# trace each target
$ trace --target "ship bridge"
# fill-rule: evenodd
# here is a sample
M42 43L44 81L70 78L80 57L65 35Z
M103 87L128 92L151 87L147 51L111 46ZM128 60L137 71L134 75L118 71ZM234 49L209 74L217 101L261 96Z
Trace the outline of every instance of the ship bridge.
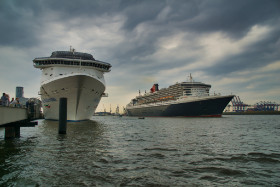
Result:
M110 72L111 64L105 62L99 61L94 59L92 55L87 53L83 53L71 51L54 51L50 57L42 57L36 58L33 60L33 64L35 68L39 68L41 69L49 67L58 66L64 66L70 67L68 66L77 67L84 67L96 69L100 71L106 72Z
M68 58L75 59L90 60L95 60L91 54L78 52L64 51L54 51L56 52L52 52L51 58Z

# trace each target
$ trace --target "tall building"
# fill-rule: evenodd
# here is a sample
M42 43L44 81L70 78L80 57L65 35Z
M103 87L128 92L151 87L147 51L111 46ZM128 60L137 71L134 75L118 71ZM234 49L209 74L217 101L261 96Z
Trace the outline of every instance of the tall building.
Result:
M24 88L22 87L18 87L20 86L16 87L16 98L20 98L24 97Z

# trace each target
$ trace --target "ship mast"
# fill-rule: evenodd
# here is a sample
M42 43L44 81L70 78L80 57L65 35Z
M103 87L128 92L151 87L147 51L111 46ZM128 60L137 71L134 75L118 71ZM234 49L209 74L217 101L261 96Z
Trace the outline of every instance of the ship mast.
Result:
M73 47L72 49L72 46L70 46L70 53L71 51L74 55L75 50L76 51Z
M190 72L189 78L189 82L192 82L193 84L194 81Z

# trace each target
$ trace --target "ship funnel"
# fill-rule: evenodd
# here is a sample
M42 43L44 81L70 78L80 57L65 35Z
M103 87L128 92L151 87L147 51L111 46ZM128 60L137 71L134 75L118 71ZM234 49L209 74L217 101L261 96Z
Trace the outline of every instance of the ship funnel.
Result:
M158 87L159 85L158 84L154 84L155 88L155 91L159 91Z
M154 93L155 91L159 91L158 86L158 84L154 84L152 88L150 89L151 93Z

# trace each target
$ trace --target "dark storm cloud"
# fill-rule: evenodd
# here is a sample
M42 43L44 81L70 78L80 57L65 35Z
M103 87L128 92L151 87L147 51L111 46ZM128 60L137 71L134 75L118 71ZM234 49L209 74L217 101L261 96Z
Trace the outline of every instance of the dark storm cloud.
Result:
M127 19L123 27L128 33L132 32L139 24L146 23L154 26L159 29L151 32L147 38L140 38L145 41L140 44L136 43L133 47L133 44L124 43L121 45L131 45L131 48L123 53L118 53L119 59L122 59L123 63L149 63L141 60L141 56L153 54L157 49L155 45L159 37L166 37L177 32L194 32L199 39L199 34L204 34L216 32L221 32L231 38L238 40L245 36L254 25L271 26L280 25L280 1L251 0L241 1L220 1L151 1L143 3L139 1L138 3L129 5L121 11ZM260 67L280 57L278 55L265 57L267 53L274 53L280 48L274 48L275 43L279 40L278 30L273 33L264 41L255 44L257 46L251 46L239 55L222 61L217 63L219 67L213 66L208 73L218 73L222 74L231 72L246 68ZM157 17L164 8L168 8L169 10L166 17L162 20L158 20ZM179 61L168 64L170 67L176 65L185 64L188 59L184 62ZM132 60L134 56L139 56L135 62ZM162 68L166 67L165 64Z
M67 22L73 18L79 17L83 18L88 18L113 13L118 7L117 1L93 1L85 0L75 1L67 0L63 1L47 0L40 1L34 0L20 1L22 0L0 0L0 23L1 27L0 32L0 45L5 46L13 46L17 47L37 45L39 41L40 35L44 32L49 32L45 30L43 31L40 29L48 22L54 21L58 21L62 24L67 24ZM55 28L50 28L49 27L50 31Z
M146 22L151 22L165 30L167 32L159 31L160 36L168 33L172 30L186 30L196 32L207 32L222 31L233 36L238 36L247 32L250 27L256 24L264 24L275 23L276 19L279 19L280 9L280 1L251 0L225 1L221 0L213 1L190 0L172 1L153 0L145 1L130 1L126 0L122 1L83 0L77 1L72 0L62 1L56 1L52 0L44 1L29 0L25 1L13 0L9 1L1 0L0 5L1 14L0 22L3 27L1 27L1 33L0 45L30 45L36 41L36 37L40 34L39 29L48 18L48 14L55 14L56 19L60 21L62 24L73 18L77 17L92 18L105 14L113 15L118 14L124 15L126 20L122 28L129 32L133 31L137 25ZM156 18L164 8L169 8L168 16L159 22ZM148 41L157 40L152 34Z
M146 84L141 78L151 81L144 86L150 86L150 82L155 80L162 80L159 85L168 84L173 81L177 81L186 74L192 73L201 75L216 83L231 90L232 84L228 84L228 81L233 83L236 88L251 84L250 89L254 89L259 81L238 84L239 80L245 80L253 74L246 74L250 69L262 73L262 86L266 83L266 74L277 74L279 64L275 63L280 59L279 51L280 47L280 0L274 0L146 0L0 0L0 34L1 62L8 70L15 65L21 69L19 65L23 65L22 61L28 65L35 56L47 56L54 50L65 50L64 46L72 45L78 50L84 50L93 54L97 59L106 61L112 64L112 71L105 77L108 82L108 86L118 90L120 84L128 93L132 90L138 90L140 85ZM262 68L272 63L276 70L262 72ZM260 38L254 38L251 28L256 28L256 32ZM23 66L27 68L22 72L33 75L28 66ZM240 74L244 77L232 80ZM227 52L230 54L221 54L221 51ZM225 78L228 73L231 79ZM235 50L240 46L243 50ZM213 45L214 50L208 49ZM272 85L266 84L267 89ZM26 83L31 80L26 78ZM18 49L18 53L13 52ZM231 48L234 52L230 52Z
M150 63L145 61L144 57L155 53L158 49L157 43L160 37L167 37L171 35L175 35L179 32L193 32L198 39L201 34L217 32L221 32L230 37L237 39L243 38L254 25L279 25L280 15L280 1L276 0L243 0L231 1L217 0L213 1L201 0L182 0L170 1L154 0L144 1L116 0L107 1L101 0L82 0L78 1L74 0L57 1L53 0L45 0L41 1L33 0L22 1L18 0L0 0L0 22L1 26L0 35L0 45L3 46L28 47L38 45L42 32L49 32L41 28L48 22L55 21L70 28L78 25L71 25L69 21L77 17L86 20L90 20L103 15L115 16L119 15L123 16L124 22L121 28L128 40L123 41L119 44L120 48L112 49L111 53L117 64ZM233 72L242 66L242 68L251 67L253 62L258 66L262 66L263 57L260 55L270 51L274 52L273 43L279 39L276 32L275 33L268 38L260 45L244 52L235 58L222 61L218 68L214 67L209 69L214 73L221 73L228 69ZM136 38L137 27L144 23L151 27L144 28L148 34L142 37ZM184 63L181 59L167 65L162 65L163 68L168 68L167 66L179 65ZM89 24L94 24L94 22L89 23L81 23L81 29ZM274 57L268 57L271 61L279 56ZM190 62L190 59L186 59L185 62ZM51 30L56 28L48 28Z
M162 9L166 6L165 1L152 0L150 1L145 1L145 3L142 2L144 1L123 1L120 5L124 5L123 12L126 16L128 18L125 24L124 23L124 28L129 31L134 29L135 27L141 23L155 20L158 15Z
M280 47L280 30L279 28L271 32L267 38L252 45L247 47L243 52L237 55L227 57L218 62L215 66L208 68L204 69L208 74L213 75L218 75L223 76L229 73L248 70L253 71L259 68L267 65L276 61L280 59L280 55L279 51Z
M180 1L182 2L175 1L169 2L164 5L170 7L170 11L164 22L160 23L155 21L155 24L159 24L166 31L161 33L155 33L148 39L150 47L144 48L151 52L155 51L152 47L156 41L158 36L167 36L174 31L184 31L196 33L198 39L200 34L204 34L216 32L221 32L231 38L236 39L240 39L248 34L251 28L256 25L271 27L274 27L280 24L280 1L246 0L248 1ZM226 58L221 60L211 67L205 69L202 67L198 70L204 70L206 74L223 76L228 73L241 71L249 69L252 70L266 65L280 59L279 51L280 35L279 36L280 30L275 28L266 39L249 46L242 52L236 55L232 55ZM177 67L191 62L189 58L184 61L175 61L169 64L165 64L161 66L162 69L170 67ZM133 16L130 16L128 22L134 23L134 25L140 24L140 22L133 22ZM147 69L146 72L152 72L157 69ZM145 52L142 50L137 50L138 53Z
M0 23L1 27L0 32L0 46L30 46L35 42L34 37L36 37L37 26L38 22L33 18L37 16L33 10L36 9L37 11L40 7L36 2L38 1L28 1L32 3L32 8L30 7L22 1L10 1L0 0Z
M248 0L226 1L222 0L210 1L193 0L185 1L187 0L175 1L160 1L157 0L153 1L135 1L130 1L130 5L123 9L123 13L127 16L127 20L124 26L125 29L130 30L134 29L139 24L148 21L154 21L163 8L169 7L170 11L168 15L161 23L155 22L155 24L159 24L166 25L166 28L171 27L190 30L194 32L206 32L221 31L233 35L240 35L245 34L254 24L272 24L279 21L280 9L280 1L276 0L264 1L266 0Z
M193 30L197 32L206 32L221 31L229 34L236 37L236 36L241 37L248 32L251 27L257 24L271 24L279 22L280 11L280 1L274 0L269 1L261 0L245 0L229 1L220 0L216 1L204 1L199 4L199 14L196 19L192 20L186 24L187 28Z

